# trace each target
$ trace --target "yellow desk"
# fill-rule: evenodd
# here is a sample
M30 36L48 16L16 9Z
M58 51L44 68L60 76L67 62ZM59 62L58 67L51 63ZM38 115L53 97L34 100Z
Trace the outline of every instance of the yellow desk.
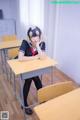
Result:
M51 59L52 58L46 57L46 59L40 60L40 59L28 61L22 61L24 62L19 61L16 59L12 60L8 60L8 63L10 67L16 76L19 75L21 75L20 84L21 91L20 89L21 93L20 92L21 96L21 100L19 98L19 102L20 100L22 105L24 105L23 102L23 80L27 78L30 78L34 76L38 76L43 74L46 73L52 72L53 68L57 63L56 61ZM14 85L14 89L15 91L15 87Z
M4 72L3 65L5 65L5 67L7 78L8 79L7 67L6 66L7 55L7 51L8 49L20 47L20 46L22 42L21 40L14 40L10 41L1 41L0 44L1 57L2 65L2 69Z
M0 44L0 50L5 49L15 48L20 46L22 42L21 40L13 40L11 41L1 41Z
M43 72L41 74L45 71L44 70L45 68L49 68L48 69L56 65L58 63L56 61L48 57L45 57L47 58L40 60L40 59L25 61L19 61L18 59L8 60L8 63L11 68L15 74L15 75L24 74L29 74L31 71L31 73L36 71L37 69L37 73L38 75L38 70L41 71L39 70L43 70ZM29 76L30 77L34 76L36 75L31 74L33 75Z
M38 116L40 120L80 120L80 88L77 89L72 91L56 98L51 100L49 100L49 101L35 107L34 110L37 115Z

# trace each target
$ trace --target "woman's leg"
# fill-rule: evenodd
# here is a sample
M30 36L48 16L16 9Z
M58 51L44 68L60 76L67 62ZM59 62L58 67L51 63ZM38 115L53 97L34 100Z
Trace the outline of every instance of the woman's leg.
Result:
M32 78L37 89L37 90L41 88L42 88L42 83L39 77L37 76Z
M24 106L27 107L28 106L27 99L30 87L32 79L31 77L30 79L26 79L24 84L23 91L24 102ZM25 108L25 113L29 115L30 115L34 112L30 109L32 108Z
M24 106L28 106L27 101L27 99L30 87L32 79L30 78L31 79L26 79L23 87L23 94L24 102Z

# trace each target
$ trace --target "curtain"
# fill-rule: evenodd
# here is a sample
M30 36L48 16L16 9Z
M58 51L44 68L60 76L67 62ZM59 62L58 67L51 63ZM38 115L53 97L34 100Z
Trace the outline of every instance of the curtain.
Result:
M35 25L39 26L43 31L44 27L44 0L20 0L20 19L21 25L26 27L27 26L31 25Z

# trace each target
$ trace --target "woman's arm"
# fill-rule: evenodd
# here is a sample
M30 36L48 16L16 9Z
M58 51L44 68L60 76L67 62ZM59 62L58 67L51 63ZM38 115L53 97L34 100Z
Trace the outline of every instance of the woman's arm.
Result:
M39 41L36 45L36 46L38 53L39 59L45 59L46 55L46 54L44 49L43 51L39 45L40 44ZM45 50L45 45L44 48Z
M24 53L20 51L18 57L19 61L25 61L32 60L39 59L39 55L31 56L24 56Z
M45 51L44 49L40 49L42 48L38 45L41 43L37 43L36 46L38 53L37 55L33 56L24 56L24 51L28 48L26 46L28 45L24 43L25 41L22 42L25 44L21 44L24 46L20 48L22 49L20 49L21 51L19 53L18 57L19 61L33 60L38 59L45 59L46 56ZM44 46L43 48L45 48ZM24 48L26 49L23 49ZM22 53L22 51L23 51L23 52Z

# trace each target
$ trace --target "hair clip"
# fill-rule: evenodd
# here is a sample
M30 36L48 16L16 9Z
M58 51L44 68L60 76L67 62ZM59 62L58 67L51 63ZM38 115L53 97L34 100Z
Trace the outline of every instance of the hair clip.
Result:
M36 35L39 35L39 31L37 29L36 31Z
M32 37L32 31L30 31L29 34L30 37Z

